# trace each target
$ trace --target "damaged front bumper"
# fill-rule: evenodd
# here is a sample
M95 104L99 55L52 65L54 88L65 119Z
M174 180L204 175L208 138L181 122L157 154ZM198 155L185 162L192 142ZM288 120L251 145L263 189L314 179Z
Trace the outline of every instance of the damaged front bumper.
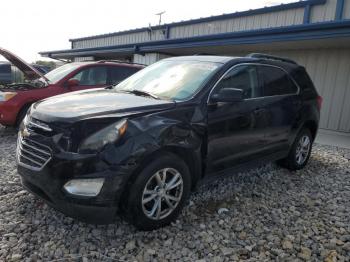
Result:
M47 137L36 134L23 134L23 130L19 135L17 150L18 173L20 174L23 186L29 191L43 200L49 205L69 216L84 222L96 224L105 224L113 222L119 205L119 201L123 191L124 186L127 180L128 174L121 166L108 164L97 154L82 154L63 152L57 147L57 141L52 137ZM84 196L70 193L63 187L67 182L76 179L94 179L103 177L104 183L96 196Z

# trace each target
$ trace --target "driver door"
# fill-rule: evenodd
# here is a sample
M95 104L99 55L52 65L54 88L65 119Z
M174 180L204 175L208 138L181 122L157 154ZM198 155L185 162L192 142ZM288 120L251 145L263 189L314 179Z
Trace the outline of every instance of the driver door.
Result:
M243 90L243 100L239 102L221 102L211 103L209 97L208 110L208 173L212 173L226 169L245 162L263 154L265 142L265 137L264 132L267 124L266 113L261 96L262 92L258 77L257 68L255 65L238 65L228 70L222 79L218 82L211 95L215 94L222 88L233 88Z

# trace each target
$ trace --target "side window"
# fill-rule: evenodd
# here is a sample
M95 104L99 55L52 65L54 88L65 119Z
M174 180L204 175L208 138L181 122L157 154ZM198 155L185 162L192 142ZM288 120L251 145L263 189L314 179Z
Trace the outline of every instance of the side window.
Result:
M105 67L100 66L98 67L90 67L82 70L70 79L75 79L79 81L81 86L86 86L103 85L107 84L107 68Z
M109 84L116 84L122 81L135 73L140 70L137 68L130 67L112 66L114 67L110 67L110 75Z
M259 69L260 75L263 81L263 96L274 96L279 95L294 94L297 92L297 88L288 75L281 69L275 67L267 66L259 66Z
M241 65L243 66L238 66L230 70L220 82L218 83L216 91L220 90L222 88L232 88L239 89L243 90L243 97L244 99L260 97L261 95L261 90L259 86L258 80L258 76L256 66L246 65Z

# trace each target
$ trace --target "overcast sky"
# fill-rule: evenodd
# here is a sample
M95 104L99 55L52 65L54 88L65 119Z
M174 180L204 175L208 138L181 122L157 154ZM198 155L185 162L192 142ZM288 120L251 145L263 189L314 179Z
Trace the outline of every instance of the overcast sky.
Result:
M166 11L162 19L162 23L166 23L245 10L285 3L294 2L298 0L201 0L197 1L183 0L122 0L55 0L2 0L0 11L0 46L8 49L29 62L42 59L38 52L51 50L70 49L69 39L130 29L148 26L149 22L153 25L158 24L158 18L155 14L162 11Z

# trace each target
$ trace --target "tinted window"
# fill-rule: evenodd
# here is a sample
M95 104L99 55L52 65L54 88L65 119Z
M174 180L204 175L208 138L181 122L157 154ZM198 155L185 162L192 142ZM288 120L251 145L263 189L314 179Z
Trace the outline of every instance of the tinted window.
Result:
M251 66L239 66L232 69L227 73L223 79L219 82L217 86L217 90L224 88L233 88L243 90L243 98L247 99L248 98L253 98L261 96L261 90L259 86L258 81L257 70L255 66Z
M116 84L122 81L130 76L140 70L139 68L125 67L120 67L112 66L114 67L110 67L110 84Z
M269 66L260 66L259 68L260 74L263 80L264 87L263 88L263 95L266 96L270 96L290 94L294 94L297 92L297 88L286 73L282 70L278 68Z
M105 85L107 82L107 68L101 66L97 67L91 67L84 69L71 78L79 81L81 86L82 85L90 86L99 85Z

